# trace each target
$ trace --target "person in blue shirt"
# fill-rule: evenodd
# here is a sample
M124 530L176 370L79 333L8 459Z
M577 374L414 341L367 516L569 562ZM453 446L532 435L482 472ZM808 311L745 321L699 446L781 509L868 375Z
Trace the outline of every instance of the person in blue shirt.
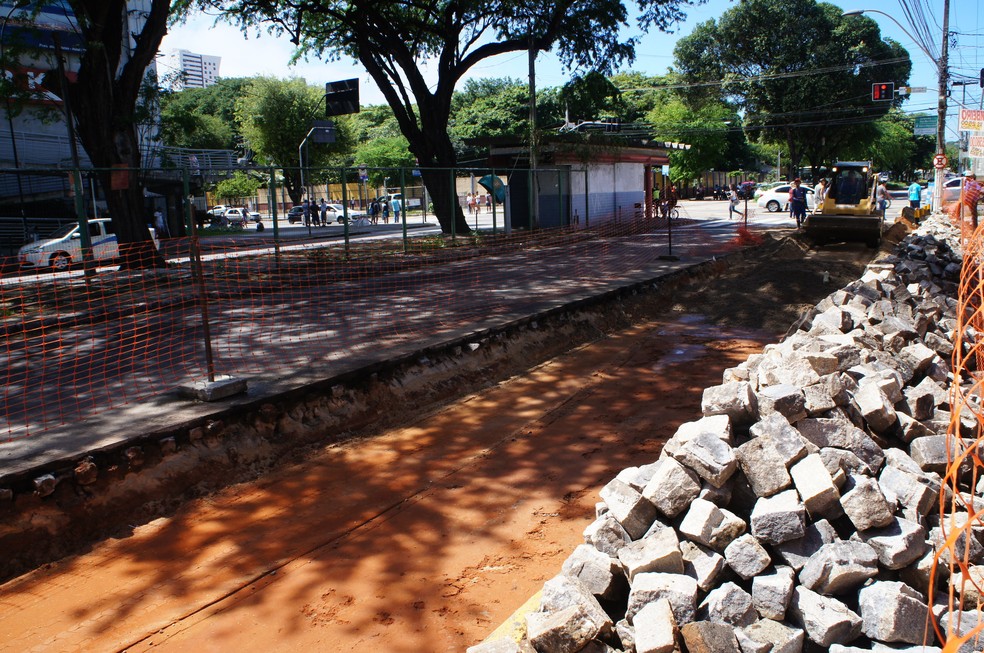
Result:
M914 181L907 189L909 202L910 202L910 207L916 209L920 207L922 188L918 181Z
M807 194L806 189L801 186L801 180L797 178L793 181L793 185L789 193L789 200L792 216L795 220L799 228L805 220L807 205Z

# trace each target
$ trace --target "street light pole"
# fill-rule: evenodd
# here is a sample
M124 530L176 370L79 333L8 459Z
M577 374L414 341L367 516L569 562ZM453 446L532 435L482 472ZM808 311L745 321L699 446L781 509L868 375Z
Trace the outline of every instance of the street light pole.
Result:
M876 13L886 17L896 24L901 31L908 36L937 67L939 92L938 99L938 118L936 155L945 155L946 146L945 139L945 130L949 76L948 70L949 30L949 12L950 0L944 0L943 17L943 38L940 59L935 58L924 45L903 27L901 23L888 13L879 10L863 9L843 12L842 17L855 16L867 13ZM937 212L942 210L942 203L944 176L943 169L935 167L934 176L934 187L932 199L932 211Z

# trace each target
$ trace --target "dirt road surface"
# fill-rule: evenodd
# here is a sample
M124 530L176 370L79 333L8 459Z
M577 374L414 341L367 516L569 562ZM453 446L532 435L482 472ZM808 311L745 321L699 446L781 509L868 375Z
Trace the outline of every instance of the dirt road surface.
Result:
M724 270L719 278L677 294L669 304L648 307L648 318L478 394L470 395L402 428L327 448L260 479L186 505L176 513L107 540L86 553L30 573L0 587L0 651L461 651L482 639L558 571L593 516L599 488L624 467L653 461L678 424L698 418L702 389L720 382L722 372L779 337L804 309L856 277L873 253L860 247L842 247L811 253L792 244Z

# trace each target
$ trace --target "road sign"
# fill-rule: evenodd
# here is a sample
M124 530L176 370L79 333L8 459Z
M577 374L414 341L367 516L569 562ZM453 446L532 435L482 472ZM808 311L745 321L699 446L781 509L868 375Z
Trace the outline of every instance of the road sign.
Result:
M359 166L358 170L359 174L360 181L364 182L368 180L367 170L366 166Z
M914 119L914 136L927 135L931 136L937 134L938 116L916 116Z
M943 169L947 167L948 163L947 157L943 154L938 154L934 156L933 163L934 168L939 169Z

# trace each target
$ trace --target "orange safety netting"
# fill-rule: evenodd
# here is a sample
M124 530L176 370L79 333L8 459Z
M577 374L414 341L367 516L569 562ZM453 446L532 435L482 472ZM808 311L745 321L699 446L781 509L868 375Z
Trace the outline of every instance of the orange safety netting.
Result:
M412 211L398 222L304 227L265 216L262 232L253 223L240 230L204 228L198 237L161 238L160 247L169 263L166 269L123 271L112 265L98 268L95 273L38 271L3 277L0 300L3 307L1 433L13 440L142 401L164 412L176 386L218 375L252 378L309 380L328 378L361 360L422 347L635 281L651 279L667 268L666 255L707 258L737 248L734 224L712 230L684 215L671 226L636 206L598 212L567 226L503 233L501 209L483 207L466 219L479 230L471 235L440 235L433 215ZM195 240L202 254L200 275L190 258Z
M939 515L943 542L934 554L930 583L931 604L934 592L946 592L946 608L950 615L944 628L931 614L927 617L940 641L945 642L944 653L955 653L967 645L980 650L981 612L981 597L984 590L984 577L973 571L972 548L983 525L979 487L983 465L981 455L984 438L984 411L981 406L982 370L984 340L980 336L984 329L984 231L974 226L961 201L946 207L947 213L960 231L963 250L963 263L957 301L957 322L953 336L954 349L952 359L953 380L950 395L951 419L947 435L947 468L940 494Z

